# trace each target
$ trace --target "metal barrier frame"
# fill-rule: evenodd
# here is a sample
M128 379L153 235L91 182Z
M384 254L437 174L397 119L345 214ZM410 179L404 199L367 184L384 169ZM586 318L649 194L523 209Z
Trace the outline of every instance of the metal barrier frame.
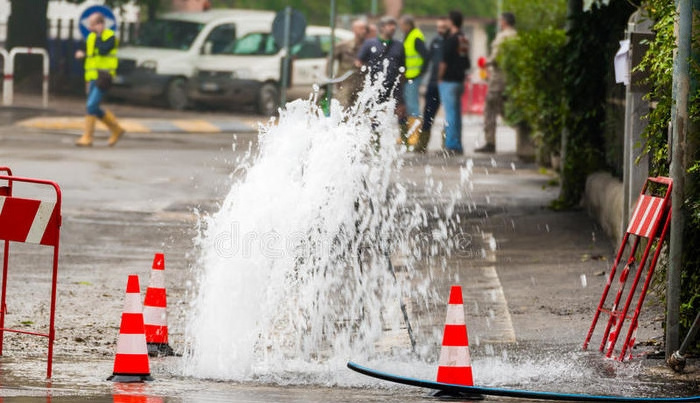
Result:
M5 94L9 93L8 92L8 80L12 80L12 77L8 77L5 72L9 63L9 54L7 50L3 48L0 48L0 55L3 59L3 105L6 106L8 105Z
M49 72L49 55L46 49L30 47L14 47L9 53L4 49L2 49L7 56L5 56L3 87L3 106L10 106L13 104L14 78L14 59L17 54L42 55L43 76L42 83L42 99L44 108L48 108L48 94Z
M599 348L602 353L606 348L605 356L610 359L614 353L614 349L626 318L631 321L619 355L616 360L623 361L631 356L631 351L635 342L639 315L657 262L670 225L672 212L671 207L671 196L673 179L665 177L649 177L642 188L635 210L635 215L643 202L643 198L660 200L658 216L645 216L640 220L645 227L647 233L641 233L632 226L638 224L631 220L622 241L615 260L612 266L597 309L582 348L586 350L594 332L601 312L609 315ZM627 261L618 278L618 286L611 309L604 308L610 289L616 277L616 271L632 235L635 237L629 252ZM639 263L622 308L619 308L630 271L637 262L636 253L642 237L648 240ZM644 269L647 273L631 318L628 314ZM666 190L662 197L646 195L650 184L666 186ZM656 248L648 267L647 260L654 245ZM654 239L659 239L655 245Z
M0 173L5 171L6 175L0 175L0 180L7 181L8 186L0 186L0 196L4 196L5 200L15 198L12 191L14 182L18 182L49 186L53 187L56 193L56 200L50 218L47 222L45 231L49 229L51 225L55 226L56 234L54 239L38 242L38 245L53 246L52 278L49 329L48 333L5 328L5 316L7 312L6 297L7 278L9 261L9 242L24 242L5 234L0 231L0 236L4 241L4 247L2 281L2 288L0 296L0 357L2 353L4 332L11 332L37 336L48 337L47 380L52 377L53 346L55 337L55 328L54 324L56 304L59 249L61 218L61 204L62 198L60 188L57 183L46 180L13 176L9 167L0 167ZM25 201L37 201L33 199L21 199ZM0 215L4 209L0 206ZM3 223L0 221L0 230Z

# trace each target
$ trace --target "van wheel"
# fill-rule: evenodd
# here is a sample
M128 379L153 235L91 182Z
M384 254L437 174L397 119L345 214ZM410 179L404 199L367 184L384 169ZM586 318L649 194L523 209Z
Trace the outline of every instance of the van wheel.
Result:
M258 96L258 103L257 107L258 111L261 115L270 116L276 115L279 105L279 91L276 85L270 83L266 83L260 88Z
M187 88L186 90L187 84L185 78L179 77L170 81L166 90L165 96L165 100L168 107L175 110L181 110L185 109L188 105Z

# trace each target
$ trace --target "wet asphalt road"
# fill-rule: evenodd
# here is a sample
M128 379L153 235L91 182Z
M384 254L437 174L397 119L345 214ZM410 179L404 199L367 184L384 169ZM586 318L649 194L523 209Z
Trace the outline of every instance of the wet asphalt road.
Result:
M49 178L61 184L64 198L59 299L54 377L49 385L44 380L44 341L6 335L6 353L0 360L0 397L9 401L87 401L210 402L229 401L262 402L278 401L293 402L414 402L435 401L426 390L370 381L349 371L342 387L241 384L180 377L177 358L159 358L151 361L155 382L135 385L113 384L103 379L110 375L126 274L140 272L143 286L154 252L165 252L169 277L169 319L172 345L182 346L190 265L194 261L192 238L196 236L197 213L213 213L230 188L232 174L250 148L255 148L256 133L189 134L173 133L127 137L113 150L102 145L107 138L98 138L95 148L77 149L72 145L77 133L16 129L11 122L36 114L36 110L0 110L0 165L9 165L17 176ZM557 192L548 184L552 178L508 155L475 160L477 167L470 194L477 213L462 205L465 227L475 234L490 233L500 244L495 256L472 255L468 260L453 263L464 277L494 267L502 284L505 307L512 319L494 336L485 313L470 326L470 338L483 341L472 347L477 382L518 388L585 391L592 393L697 394L697 384L684 382L655 367L660 363L645 359L631 368L601 365L597 358L575 352L591 315L591 301L597 301L605 271L614 248L582 212L556 214L542 208ZM19 313L14 323L41 321L46 284L38 280L49 258L28 248L19 247L12 263L21 268L11 289L9 313ZM432 165L431 177L458 190L463 159L445 159L432 154L410 160L404 173L408 183L424 183L425 165ZM642 332L646 341L662 333L652 311ZM591 378L570 386L571 378L558 378L552 373L572 371L575 380L580 368ZM442 313L422 319L424 328L439 326L444 318ZM474 236L473 251L481 252L488 240ZM416 198L428 203L441 203L415 188ZM581 288L580 275L586 273L589 287ZM453 278L435 279L444 289ZM40 197L35 189L26 188L27 195ZM519 342L506 341L513 333ZM555 243L548 248L541 248L543 242ZM554 360L566 365L549 365ZM498 397L488 401L509 401Z

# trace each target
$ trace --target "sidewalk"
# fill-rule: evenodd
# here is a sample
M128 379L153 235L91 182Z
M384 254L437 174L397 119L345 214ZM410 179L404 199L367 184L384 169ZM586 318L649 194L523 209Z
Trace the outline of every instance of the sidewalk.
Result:
M559 179L556 173L517 159L515 130L499 124L496 136L497 154L480 154L473 151L483 140L482 116L464 116L462 138L465 155L441 159L436 151L440 149L439 128L433 131L427 156L409 155L403 174L410 193L420 193L428 205L439 199L443 204L450 204L450 189L459 188L466 198L455 205L465 229L473 229L470 245L474 248L472 256L450 259L449 264L459 273L452 281L464 284L465 301L472 301L467 309L470 337L476 340L475 356L489 352L488 343L515 343L524 350L539 350L544 345L552 345L554 350L568 353L580 351L602 293L620 242L605 232L616 227L613 219L617 205L610 200L618 196L619 187L609 175L592 175L589 179L587 202L598 200L591 212L599 215L593 217L583 208L558 212L547 207L559 194ZM649 292L642 307L633 361L646 368L646 374L674 380L698 380L700 375L696 360L689 360L685 374L676 374L667 367L662 359L646 359L645 354L655 355L664 348L663 309L654 293ZM597 357L607 316L601 315L589 348L592 356ZM446 276L435 280L446 291L451 279ZM628 329L628 321L617 344L618 352ZM440 181L440 189L430 189L428 181Z

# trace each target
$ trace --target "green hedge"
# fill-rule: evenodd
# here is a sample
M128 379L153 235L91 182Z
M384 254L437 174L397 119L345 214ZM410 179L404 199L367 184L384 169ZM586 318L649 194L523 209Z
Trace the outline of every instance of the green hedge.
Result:
M689 105L689 114L690 122L686 142L684 190L685 198L682 209L685 219L683 231L683 245L681 279L681 311L680 322L684 335L700 309L700 154L697 149L700 142L700 91L697 84L700 77L700 67L698 63L698 54L700 47L699 23L697 16L693 30L692 46L695 57L691 62L691 89ZM654 101L656 106L647 117L649 123L644 134L646 141L645 150L650 159L650 175L669 175L668 125L671 119L673 71L673 54L676 47L674 29L674 21L676 14L674 2L663 0L648 0L645 9L655 23L653 29L656 35L654 40L650 42L650 49L638 69L650 72L648 82L652 88L647 98ZM660 287L665 288L664 266L656 278ZM663 297L666 293L662 289L659 294Z
M546 28L541 30L526 32L506 41L499 52L499 63L507 77L505 115L507 120L514 125L524 122L541 135L539 145L546 152L558 153L561 147L561 135L566 113L566 106L563 101L565 88L563 79L565 56L566 35L563 29Z

